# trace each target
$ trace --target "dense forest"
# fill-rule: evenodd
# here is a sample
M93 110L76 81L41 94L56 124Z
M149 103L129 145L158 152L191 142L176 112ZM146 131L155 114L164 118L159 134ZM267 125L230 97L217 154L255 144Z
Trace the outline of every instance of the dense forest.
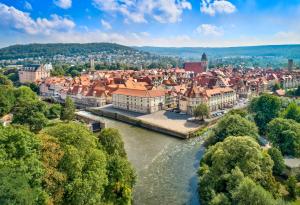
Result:
M102 52L113 53L120 51L127 53L132 52L140 52L135 49L117 44L107 43L90 43L86 44L72 43L65 44L61 43L54 43L52 44L37 44L19 45L15 45L0 49L0 60L5 59L29 58L40 57L44 56L51 57L57 55L74 56L92 54L98 53ZM145 51L140 53L146 53Z

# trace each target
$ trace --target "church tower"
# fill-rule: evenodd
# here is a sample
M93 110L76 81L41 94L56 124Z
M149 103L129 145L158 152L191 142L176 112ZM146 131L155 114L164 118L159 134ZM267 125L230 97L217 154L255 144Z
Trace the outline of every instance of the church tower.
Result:
M203 53L201 59L201 64L205 71L206 73L208 70L208 61L206 53Z
M93 58L90 58L90 71L94 71L95 69L95 63Z

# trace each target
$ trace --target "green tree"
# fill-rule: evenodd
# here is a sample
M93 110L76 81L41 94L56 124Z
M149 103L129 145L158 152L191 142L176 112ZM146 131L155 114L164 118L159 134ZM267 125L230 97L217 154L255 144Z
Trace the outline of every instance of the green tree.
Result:
M259 97L252 100L250 104L250 111L254 113L254 118L256 123L259 128L261 133L265 134L266 129L267 125L270 121L278 116L281 106L281 102L280 98L277 97L269 94L264 94Z
M48 107L47 118L51 119L55 119L60 117L62 110L62 108L60 104L53 104Z
M280 150L275 147L271 147L273 148L268 149L268 153L271 157L274 163L273 169L273 173L274 175L278 175L282 174L283 171L285 167L284 160L284 159Z
M292 176L289 177L286 183L287 189L288 190L290 199L295 200L297 197L297 182L296 177L292 175Z
M68 96L65 101L65 104L62 110L61 117L62 120L69 121L73 120L75 117L75 106L73 100Z
M33 101L39 101L38 97L29 87L25 86L22 86L15 90L16 105L14 106L19 107L21 107L26 104Z
M247 112L245 109L232 109L227 113L230 115L239 115L244 118L246 117L248 113Z
M65 191L66 191L65 187L66 185L67 177L66 173L60 170L60 163L64 155L64 152L61 147L57 138L48 135L44 133L38 135L41 142L41 160L43 164L45 171L42 180L44 190L48 193L49 197L48 204L63 204Z
M134 170L131 166L127 159L116 155L115 155L108 157L107 173L108 175L108 184L105 188L105 192L104 197L107 202L111 202L113 204L123 205L127 205L131 203L132 197L132 190L135 183L136 176Z
M45 116L45 113L47 113L47 107L45 103L40 101L29 101L28 103L24 104L24 102L21 106L15 107L13 114L14 114L13 119L13 123L24 125L22 124L28 125L31 131L36 132L40 131L43 128L47 125L48 120Z
M217 195L223 193L231 200L230 193L237 185L240 180L243 176L248 177L256 183L260 185L274 195L277 195L278 191L278 184L273 177L272 172L273 162L268 154L262 150L258 143L251 137L247 137L227 137L224 141L212 146L207 150L200 163L199 176L199 192L202 205L203 204L209 204L212 199Z
M268 139L272 142L273 145L278 147L283 155L300 156L300 124L293 120L278 118L273 119L268 125L267 131L267 135Z
M4 86L0 86L0 117L1 117L6 114L10 113L14 105L16 100L14 94L14 89L12 87Z
M201 119L199 120L204 120L204 117L207 117L209 114L209 109L207 105L203 103L201 103L195 107L193 111L193 113L194 117L199 118Z
M256 139L258 138L258 130L255 124L244 118L239 115L227 115L219 121L217 125L213 130L211 138L212 137L213 138L212 142L215 143L221 141L223 141L226 137L233 136L248 136L252 137Z
M0 87L2 85L7 86L11 86L9 87L13 86L13 84L11 80L10 80L5 76L1 74L0 75Z
M104 151L98 148L97 143L97 138L83 125L79 123L60 123L56 125L45 129L44 133L57 139L58 143L60 144L60 148L64 153L57 167L53 167L66 175L66 183L64 183L64 195L62 204L104 204L103 196L104 196L105 187L108 183L107 172L106 168L107 164L106 155ZM61 186L58 184L54 186Z
M298 106L295 102L291 102L285 110L281 113L281 117L285 118L286 119L292 119L298 122L300 122L300 106Z
M118 130L113 128L106 128L101 131L98 138L100 143L106 152L110 155L117 155L122 157L126 157L126 154L123 141L122 142L121 136Z
M0 127L0 161L1 159L0 168L0 204L6 205L17 204L31 205L32 204L46 204L47 195L42 188L42 178L44 171L42 164L39 160L40 143L36 136L23 128L19 127Z
M243 180L235 190L233 190L232 194L233 204L240 205L275 205L276 203L275 199L273 198L272 194L267 191L259 185L254 182L249 178L245 177Z

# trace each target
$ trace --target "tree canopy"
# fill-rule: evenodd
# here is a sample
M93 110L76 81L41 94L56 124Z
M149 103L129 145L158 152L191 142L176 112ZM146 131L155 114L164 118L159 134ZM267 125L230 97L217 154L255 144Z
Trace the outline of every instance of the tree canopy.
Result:
M8 79L5 75L0 74L0 85L9 86L13 86L13 85L12 81Z
M227 115L225 116L221 119L213 130L211 138L212 137L213 138L212 142L215 143L221 141L223 141L226 137L233 136L248 136L252 137L256 139L258 138L258 130L255 124L244 118L239 115L234 114L236 115Z
M1 159L0 168L0 204L6 205L17 204L23 204L27 205L36 204L45 204L48 196L42 188L42 178L44 171L42 164L39 159L40 143L36 136L25 129L21 127L7 127L5 128L0 126L0 161Z
M193 111L193 113L194 117L199 118L202 120L204 120L204 117L207 117L209 114L209 109L207 105L203 103L201 103L195 107Z
M70 121L74 119L75 117L75 106L73 101L68 95L65 101L65 104L62 110L61 117L62 120Z
M118 130L113 128L108 128L101 131L98 138L100 143L108 154L111 155L117 155L122 157L126 157L126 153L124 148L124 144L121 138L121 136Z
M274 175L278 175L282 174L283 171L285 167L284 160L284 159L280 150L275 147L270 147L272 148L268 149L268 153L271 157L272 161L273 159L274 164L273 169L273 173Z
M273 161L272 161L270 156L265 152L263 152L257 142L251 137L243 137L229 137L213 146L210 147L206 152L200 163L199 176L199 190L201 203L205 204L209 204L214 198L220 194L224 194L223 198L225 197L230 201L234 200L231 194L233 190L237 188L239 184L246 176L262 187L276 196L278 192L278 185L272 174Z
M232 193L233 204L240 205L274 205L277 203L274 199L271 193L267 191L259 185L252 181L250 178L247 177L243 179L239 185Z
M291 102L285 110L281 113L281 117L282 117L286 119L291 119L297 121L299 124L300 120L300 106L298 106L295 102Z
M254 113L254 118L256 123L259 128L261 133L264 134L266 130L267 126L267 125L272 119L277 117L279 113L281 106L281 99L273 95L268 94L264 94L259 97L252 100L250 104L250 111Z
M300 124L293 120L288 119L276 118L275 119L271 121L268 125L267 132L267 136L274 146L276 146L279 148L283 155L287 155L299 157L300 155Z

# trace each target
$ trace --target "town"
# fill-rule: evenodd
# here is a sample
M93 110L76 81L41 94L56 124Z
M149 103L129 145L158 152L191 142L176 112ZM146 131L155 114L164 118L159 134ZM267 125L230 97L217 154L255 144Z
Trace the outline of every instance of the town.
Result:
M52 64L25 66L19 70L19 78L21 83L38 83L41 96L45 98L54 99L58 101L64 101L69 95L78 107L99 107L111 104L116 108L141 113L153 113L163 109L168 110L171 108L177 112L192 115L195 107L201 103L205 103L209 108L211 113L220 110L231 108L239 102L248 100L265 92L272 92L275 85L280 85L282 89L274 90L276 95L284 96L287 89L296 89L300 84L300 71L294 70L293 61L289 60L288 68L280 70L264 69L255 69L241 70L230 67L232 66L208 70L208 59L204 52L201 62L188 62L184 64L184 68L137 70L94 71L95 63L93 59L90 60L90 69L79 76L74 78L65 76L57 77L51 77Z

